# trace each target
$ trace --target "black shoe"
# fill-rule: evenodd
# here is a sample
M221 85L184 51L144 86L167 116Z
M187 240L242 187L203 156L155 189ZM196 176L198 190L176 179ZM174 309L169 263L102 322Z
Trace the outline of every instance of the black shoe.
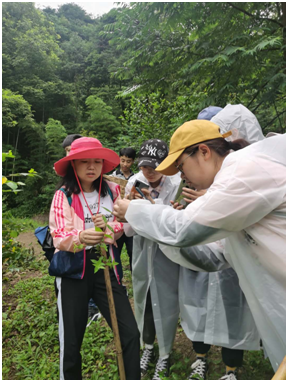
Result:
M170 364L170 359L169 357L165 359L163 359L159 358L157 362L153 378L151 379L154 380L161 380L161 377L167 377L169 376Z
M153 347L152 349L144 348L141 358L140 362L141 374L142 377L146 374L149 368L149 364L155 361L155 353Z
M203 357L197 357L196 361L191 365L192 372L189 377L189 380L206 380L206 376L208 368L207 362L207 358Z

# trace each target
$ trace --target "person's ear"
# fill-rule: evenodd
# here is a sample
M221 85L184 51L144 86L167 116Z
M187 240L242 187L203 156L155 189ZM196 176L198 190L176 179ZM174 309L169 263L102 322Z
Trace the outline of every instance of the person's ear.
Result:
M212 154L211 150L208 146L204 144L200 144L199 147L199 152L203 159L206 160L210 159Z

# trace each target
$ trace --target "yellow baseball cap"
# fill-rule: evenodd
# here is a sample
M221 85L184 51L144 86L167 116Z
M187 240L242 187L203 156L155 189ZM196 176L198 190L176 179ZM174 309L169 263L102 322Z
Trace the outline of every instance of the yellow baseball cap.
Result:
M175 166L175 162L180 156L186 148L198 143L205 142L205 141L220 138L224 138L231 135L231 131L221 135L219 126L210 121L204 120L192 120L185 123L178 128L174 133L171 138L168 157L167 156L155 170L165 175L172 175L176 174L179 170Z

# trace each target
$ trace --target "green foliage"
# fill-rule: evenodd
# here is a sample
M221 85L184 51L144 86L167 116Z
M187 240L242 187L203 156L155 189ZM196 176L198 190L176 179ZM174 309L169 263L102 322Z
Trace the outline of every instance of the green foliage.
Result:
M99 139L104 146L110 143L110 148L117 140L117 135L120 131L120 124L112 113L112 108L106 105L104 101L97 97L92 95L87 98L86 102L87 110L87 122L83 123L83 127L88 135L92 132L95 137Z
M33 228L35 229L37 226L35 221L29 220L22 220L16 219L8 210L2 214L2 254L3 264L11 269L18 269L28 264L33 258L33 252L29 249L23 249L19 242L18 243L17 237L20 233Z
M2 317L3 328L2 332L5 356L3 363L2 372L5 379L13 372L14 379L47 380L59 380L59 351L58 328L56 313L56 302L53 282L53 278L46 274L39 278L33 277L19 281L14 287L4 291L4 313ZM107 352L107 345L112 343L113 334L109 327L101 322L95 322L86 331L81 351L83 359L82 367L84 376L88 379L91 374L97 379L117 379L117 372L116 357L112 349ZM14 301L13 305L9 301Z
M26 272L21 274L16 283L10 283L15 277L15 269L13 273L4 267L3 284L3 304L2 323L3 357L2 371L3 379L59 380L59 351L58 328L56 312L56 303L53 278L47 274L47 262L41 262L34 257L32 261L26 263ZM82 358L82 370L84 379L102 380L119 380L116 356L113 345L113 332L103 319L91 324L86 330L81 350ZM127 254L123 254L125 258L124 263L130 263ZM37 270L37 277L34 276Z
M63 154L63 149L61 145L62 142L67 135L67 133L65 129L62 125L60 121L55 120L51 118L49 118L48 122L46 125L46 135L47 141L48 153L52 161L55 161L60 159Z
M23 231L22 222L20 221L16 221L10 211L5 211L6 205L6 200L4 199L2 219L2 255L3 261L10 265L11 263L16 261L18 265L26 261L30 261L31 255L30 250L22 251L21 247L16 238L21 231ZM25 186L25 183L18 181L19 182L9 181L6 177L2 176L2 192L14 192L16 195L19 191L23 191L17 186ZM25 176L35 177L38 174L32 169L27 173L15 174L11 174L10 177ZM2 153L2 162L6 162L6 158L15 158L10 150L9 153Z
M2 186L6 187L7 185L8 189L4 188L3 190L2 188L2 192L13 192L16 194L21 191L23 190L17 187L20 186L25 186L25 183L24 183L20 181L16 182L8 180L6 177L2 176ZM11 177L13 177L12 178L20 176L31 176L29 177L39 176L35 170L33 169L31 169L27 172L29 173L22 173L12 174L8 176ZM3 155L10 158L15 156L12 156L5 154L7 153L2 153L2 157L3 159Z
M264 127L276 122L281 132L285 110L285 55L285 6L281 3L244 3L240 5L236 3L164 3L131 3L132 6L122 8L113 26L114 35L110 42L120 51L125 51L128 56L126 61L114 72L118 78L133 80L133 86L129 89L139 94L147 94L155 90L164 92L169 96L205 93L205 106L212 105L225 106L227 102L242 103L253 111L260 109L274 115L275 119L260 121Z
M171 136L178 127L186 121L197 118L197 115L203 104L201 104L203 97L194 95L186 96L178 96L174 102L167 100L164 96L157 93L152 93L148 96L130 97L130 107L124 111L124 116L121 117L122 123L122 133L119 138L118 143L119 147L132 147L138 151L142 143L146 140L153 138L161 139L169 143Z
M3 3L2 11L3 21L3 73L4 71L3 82L4 88L8 88L14 91L18 91L33 105L36 98L40 97L43 101L43 93L42 84L54 77L55 71L58 65L61 52L57 42L58 37L55 32L53 25L46 20L42 12L37 11L33 3ZM39 92L34 94L30 91L34 89Z
M12 173L23 173L32 166L42 178L41 182L30 181L15 203L9 194L5 199L8 208L13 208L18 215L32 214L29 204L35 212L37 204L40 211L48 210L57 178L52 171L53 163L64 155L61 144L65 134L80 133L100 139L103 145L118 152L123 146L130 146L138 150L144 140L157 137L168 142L175 129L188 120L196 118L200 110L209 105L224 106L228 103L236 104L241 103L255 113L265 134L270 131L284 133L286 129L286 108L285 3L248 3L154 2L124 3L100 18L93 18L76 4L64 4L57 10L49 8L39 11L33 3L3 3L2 9L3 23L2 39L3 47L2 139L4 152L12 150L16 160L4 162L2 174L6 177Z

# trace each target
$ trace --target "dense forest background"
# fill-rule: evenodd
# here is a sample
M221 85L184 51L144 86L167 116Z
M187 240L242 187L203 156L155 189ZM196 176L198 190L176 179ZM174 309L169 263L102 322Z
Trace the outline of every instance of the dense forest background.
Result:
M57 180L52 164L64 155L61 143L67 134L76 133L97 137L106 146L117 151L122 147L131 146L138 150L142 141L151 138L161 138L168 142L175 129L186 121L197 118L197 114L206 106L213 105L224 107L228 103L235 104L242 103L256 115L265 134L269 131L283 133L285 129L286 91L286 2L229 3L179 2L162 3L156 2L123 4L99 18L92 18L76 4L65 4L57 10L50 8L38 10L32 2L4 2L2 6L2 67L3 71L2 114L3 153L11 150L16 157L3 163L3 175L25 172L32 167L42 177L32 177L25 180L26 185L16 198L13 194L5 194L3 209L12 211L15 216L28 216L48 211Z

